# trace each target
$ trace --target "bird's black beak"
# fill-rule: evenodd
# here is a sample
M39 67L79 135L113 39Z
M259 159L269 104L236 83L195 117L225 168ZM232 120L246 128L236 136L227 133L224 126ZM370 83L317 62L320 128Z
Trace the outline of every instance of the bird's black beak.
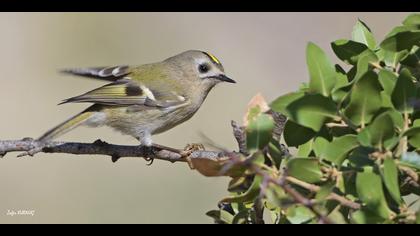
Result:
M221 81L227 82L230 83L235 83L237 82L223 74L221 74L217 76L214 77L220 80Z

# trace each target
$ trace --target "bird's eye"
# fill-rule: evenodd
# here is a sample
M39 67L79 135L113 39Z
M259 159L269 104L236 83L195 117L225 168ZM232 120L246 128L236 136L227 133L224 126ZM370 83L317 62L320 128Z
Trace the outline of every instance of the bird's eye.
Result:
M209 71L209 66L206 64L200 64L198 68L199 72L201 73L205 73Z

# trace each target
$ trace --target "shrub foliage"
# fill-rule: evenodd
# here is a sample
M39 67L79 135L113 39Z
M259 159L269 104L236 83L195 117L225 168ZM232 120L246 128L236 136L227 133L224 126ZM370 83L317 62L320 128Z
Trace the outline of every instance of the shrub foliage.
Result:
M223 162L218 172L208 175L226 175L232 178L228 187L230 195L219 202L218 209L207 212L218 223L258 223L269 222L281 224L298 223L420 223L420 211L414 207L420 193L420 91L420 14L412 14L405 19L402 25L392 29L382 42L376 40L368 26L359 19L354 27L351 39L340 39L331 43L332 50L341 62L334 65L323 50L312 42L307 45L306 57L310 80L296 91L281 96L267 105L261 97L256 97L250 104L242 129L246 148L239 154ZM283 128L282 118L282 114L288 119ZM283 132L283 139L279 139L279 130Z

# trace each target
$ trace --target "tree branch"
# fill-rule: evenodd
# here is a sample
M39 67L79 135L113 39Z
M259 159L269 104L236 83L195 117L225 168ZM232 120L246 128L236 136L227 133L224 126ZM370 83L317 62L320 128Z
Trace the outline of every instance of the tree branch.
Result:
M192 159L197 158L214 160L220 157L222 153L210 151L193 151L172 149L168 150L165 147L158 145L153 146L151 151L139 146L133 146L111 144L98 140L92 143L86 143L66 142L56 141L48 143L46 146L42 143L36 140L29 138L25 138L21 140L10 140L0 141L0 157L2 157L9 152L25 152L18 156L33 155L40 152L47 153L63 153L79 155L89 155L96 154L110 156L114 162L123 157L140 157L147 160L156 159L173 162L187 162L187 156Z

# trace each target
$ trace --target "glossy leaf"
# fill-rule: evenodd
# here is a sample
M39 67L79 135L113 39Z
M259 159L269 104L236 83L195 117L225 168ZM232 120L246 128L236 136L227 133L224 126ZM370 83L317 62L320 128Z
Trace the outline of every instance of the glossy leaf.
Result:
M207 211L206 215L214 219L218 222L221 222L227 224L231 224L233 220L233 215L232 215L228 212L224 210L213 210L208 212Z
M301 145L299 145L297 153L297 156L302 157L308 157L312 150L314 141L313 140L313 139L309 140L308 142Z
M321 158L331 162L337 165L338 166L340 166L347 157L348 153L358 146L359 144L357 138L357 136L352 134L348 134L340 137L334 138L334 140L326 145L325 149L324 150L319 156Z
M403 135L408 137L408 141L410 145L418 149L420 148L420 127L416 126L418 127L412 127L405 131Z
M420 26L420 14L416 13L413 13L406 17L406 18L403 22L404 25L415 25Z
M286 144L291 147L296 147L305 143L309 141L316 134L313 130L300 125L290 120L288 120L285 126L284 132L283 134Z
M365 23L360 20L358 20L358 21L354 27L353 30L352 34L352 38L354 41L362 43L368 46L368 48L373 49L375 49L376 45L376 43L373 35L370 30L366 25Z
M410 73L407 69L403 69L400 73L394 88L391 96L392 102L397 110L401 112L406 112L410 113L413 111L412 102L414 98L415 100L416 94L416 88L413 81L412 77Z
M315 215L312 211L307 208L303 206L296 205L292 205L294 206L289 207L286 212L286 216L290 223L294 224L298 224L307 223L312 220L315 216Z
M397 80L397 75L390 71L389 70L381 69L378 74L379 81L381 84L385 92L389 95L393 94L392 93Z
M401 204L402 202L399 186L398 179L398 168L391 156L384 159L382 174L383 176L383 180L386 187L391 196L395 201L396 203Z
M323 175L321 170L319 161L317 159L303 158L293 158L288 161L287 166L288 173L289 175L306 182L311 183L316 183L321 181Z
M414 31L405 31L397 33L396 33L390 37L386 38L380 45L380 47L386 50L397 52L396 51L410 50L414 46L420 46L420 31L416 30Z
M355 224L377 224L382 223L384 222L384 218L380 217L368 209L364 209L362 210L358 210L352 213L351 214L351 222Z
M307 64L309 72L310 78L309 87L310 91L318 93L328 97L335 83L335 70L334 66L330 61L322 49L312 43L308 43L306 52L307 58Z
M221 202L227 203L232 202L238 202L245 203L252 202L256 196L258 196L260 190L260 186L262 182L262 177L258 175L256 175L249 189L245 192L241 194L227 197L221 200Z
M356 125L366 124L370 122L376 112L380 109L382 102L381 94L380 93L382 89L381 84L379 83L377 74L371 71L363 76L355 83L351 93L349 105L345 108L344 114Z
M277 112L281 113L289 117L291 116L288 111L287 108L291 103L305 96L305 93L303 92L291 92L293 93L288 93L279 97L273 101L270 105L271 109L272 109Z
M316 157L320 157L324 152L326 148L329 143L329 142L326 138L322 137L317 137L314 141L313 149L316 156Z
M324 124L327 121L337 117L336 112L336 106L334 102L330 99L323 96L319 94L309 94L294 101L287 106L286 110L289 115L289 119L303 126L310 128L315 131L319 131Z
M274 128L274 124L273 120L270 115L265 114L261 114L254 120L252 120L246 128L246 141L248 150L253 151L259 150L264 148L270 141L272 136L272 132Z
M367 208L377 215L385 219L390 218L391 210L388 208L383 191L381 177L373 172L363 172L357 174L356 181L356 187L359 198L365 203Z
M354 65L357 64L358 59L359 55L367 49L367 47L365 44L357 42L351 40L347 40L341 39L342 40L337 40L332 43L331 45L333 50L339 59L340 59L348 64Z
M370 125L361 131L358 135L358 139L361 144L365 146L378 148L379 149L383 149L385 146L385 142L393 138L395 134L393 121L389 114L383 113L376 118Z
M339 105L341 105L348 96L350 90L351 90L354 81L350 82L348 82L348 79L346 74L344 74L337 72L337 82L334 88L333 89L331 97L332 97L333 101L337 103Z
M375 54L377 54L380 60L384 62L386 66L394 68L396 68L399 62L403 60L407 55L408 54L408 50L404 50L397 52L390 51L382 49L381 49Z
M406 52L406 56L401 60L401 64L404 65L411 67L419 67L420 55L420 47L416 46L414 46L410 52Z
M371 63L379 64L379 59L375 53L371 50L366 50L362 53L361 53L357 62L356 69L356 73L354 77L354 80L358 80L369 71L373 70L372 69Z

